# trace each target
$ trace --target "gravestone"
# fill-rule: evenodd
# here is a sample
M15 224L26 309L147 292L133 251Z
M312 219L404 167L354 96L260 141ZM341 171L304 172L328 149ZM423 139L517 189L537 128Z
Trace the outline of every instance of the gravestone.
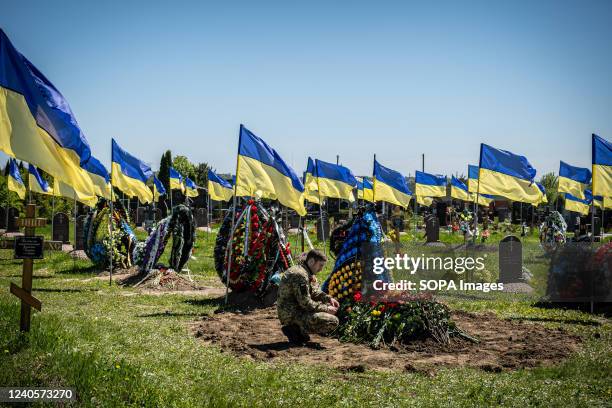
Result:
M56 241L65 242L65 243L69 242L69 217L64 213L60 212L55 214L53 218L52 240Z
M434 242L438 242L439 238L440 226L438 218L435 216L431 215L426 218L425 233L426 231L426 243Z
M146 208L144 207L138 207L136 210L135 215L136 213L135 224L137 226L142 226L144 221L145 221L145 212Z
M511 235L505 237L500 241L499 248L499 282L506 283L514 283L522 281L522 244L518 237Z
M136 220L136 210L132 209L131 208L128 212L129 218L130 218L130 222L134 223Z
M330 232L330 228L329 219L326 213L323 213L322 217L323 221L323 227L321 227L321 216L318 217L316 226L317 232L317 239L322 242L323 240L327 241L329 240Z
M383 214L378 214L377 217L381 226L382 229L385 234L388 232L387 217Z
M442 201L438 201L436 204L437 215L439 223L439 225L443 227L447 226L447 209L448 205L446 202Z
M507 215L507 210L505 209L499 209L498 212L498 221L501 223L505 222Z
M19 228L17 224L17 217L19 217L19 212L16 208L12 207L8 209L8 221L7 232L18 232Z
M161 209L157 208L156 208L154 212L154 218L156 222L161 220L163 216L162 211Z
M0 207L0 229L6 229L6 211L4 207Z
M199 227L206 227L208 223L207 216L207 212L205 208L198 208L194 210L194 217L196 222L196 226Z
M85 247L85 242L84 231L85 221L87 217L84 215L82 215L77 217L76 221L75 242L75 250L83 250Z
M291 214L289 224L290 224L290 228L298 228L299 226L299 219L300 219L299 215L295 214Z

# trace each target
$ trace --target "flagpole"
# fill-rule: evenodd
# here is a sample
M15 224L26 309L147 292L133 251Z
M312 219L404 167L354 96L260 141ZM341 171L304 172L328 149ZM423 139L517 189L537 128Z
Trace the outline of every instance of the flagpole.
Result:
M77 232L76 226L77 222L77 207L76 194L76 190L72 190L74 191L73 195L74 203L74 243L73 250L76 250L76 244L77 236L76 232Z
M230 234L227 245L229 245L229 252L227 260L226 271L226 280L225 303L226 307L228 303L228 297L230 276L231 262L233 254L233 246L231 241L233 232L234 232L235 222L236 206L237 202L236 198L238 181L239 157L240 157L239 153L241 141L242 131L242 124L240 127L238 148L236 164L236 180L234 184L233 204L232 209L232 213Z
M110 262L109 269L109 286L112 286L113 261L114 240L113 235L113 204L114 198L113 177L114 171L112 159L112 150L111 152L111 172L110 176L111 180L110 197L109 227L110 235L110 254L109 258Z
M53 192L52 201L52 207L51 222L51 240L53 240L54 219L55 211L55 191Z
M323 240L324 246L324 253L327 257L327 248L325 232L322 207L323 203L320 190L320 186L318 174L318 165L316 160L315 162L315 171L317 174L317 191L319 199L319 208L320 222Z

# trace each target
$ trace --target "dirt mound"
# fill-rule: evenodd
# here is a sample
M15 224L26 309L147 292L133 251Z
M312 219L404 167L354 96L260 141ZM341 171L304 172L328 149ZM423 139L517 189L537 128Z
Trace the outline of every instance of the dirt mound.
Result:
M181 275L170 269L166 270L151 270L148 275L139 274L137 269L132 273L122 278L118 283L123 286L133 286L142 289L149 290L172 291L190 291L200 289L199 285L189 279L185 276Z
M304 346L290 346L281 332L275 307L245 313L227 312L205 317L192 325L193 334L206 343L219 346L223 350L242 357L272 362L318 364L351 371L378 370L411 371L428 371L435 367L470 366L493 372L558 363L576 350L580 342L579 337L568 333L564 329L550 330L539 324L497 319L493 314L475 314L463 312L453 312L453 319L461 329L480 340L479 344L452 337L450 346L443 346L432 340L414 342L397 348L374 350L365 345L341 343L337 339L311 335L311 342Z

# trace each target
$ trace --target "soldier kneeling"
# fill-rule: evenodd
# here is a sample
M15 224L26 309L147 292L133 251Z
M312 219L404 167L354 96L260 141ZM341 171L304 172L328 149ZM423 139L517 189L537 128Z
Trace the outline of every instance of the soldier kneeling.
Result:
M322 270L327 260L326 256L320 250L310 250L303 262L290 268L283 273L280 281L277 302L277 310L279 319L281 323L283 332L291 343L298 344L303 344L310 340L308 333L314 333L324 335L328 334L338 326L339 320L335 315L339 306L338 301L320 290L316 277L316 274Z

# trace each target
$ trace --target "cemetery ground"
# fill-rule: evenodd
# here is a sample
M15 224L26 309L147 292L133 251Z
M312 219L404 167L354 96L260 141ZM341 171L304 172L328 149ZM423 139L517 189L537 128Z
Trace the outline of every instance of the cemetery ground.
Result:
M472 349L467 354L474 360L494 354L496 348L509 348L519 338L528 338L530 347L517 349L516 367L452 363L458 355L424 345L422 350L413 350L419 361L406 354L384 350L388 368L371 367L364 363L373 351L364 346L342 344L333 339L319 339L323 348L337 347L347 358L335 364L315 359L320 350L305 347L252 353L247 345L258 340L255 331L252 339L243 339L243 350L210 337L216 325L219 333L225 331L228 344L242 327L247 330L262 324L268 329L277 323L271 310L258 310L245 315L233 308L222 314L213 313L222 305L224 289L215 272L212 251L214 237L198 231L196 258L187 264L195 283L210 289L199 294L192 291L168 291L161 294L130 287L109 286L108 276L100 276L88 260L74 259L67 253L47 251L45 260L35 261L33 294L42 301L42 312L34 312L30 335L19 334L19 302L8 292L9 282L20 283L21 262L13 259L10 250L0 250L0 322L0 383L4 386L74 387L78 395L77 406L288 406L472 406L476 405L607 406L612 398L612 323L604 317L571 310L537 308L530 298L491 295L477 300L458 297L442 298L453 310L455 317L470 333L484 338L497 336L497 342L489 345L488 354ZM537 266L533 271L536 289L544 284ZM280 342L282 338L278 332L267 332L270 343ZM332 266L330 261L318 278L322 282ZM449 242L462 241L442 233L441 240ZM538 239L531 235L525 241L535 243ZM246 326L240 316L254 321ZM441 354L449 360L438 364ZM298 357L311 355L312 361ZM511 333L502 339L498 333ZM531 256L526 244L525 257ZM410 242L410 235L401 238Z

